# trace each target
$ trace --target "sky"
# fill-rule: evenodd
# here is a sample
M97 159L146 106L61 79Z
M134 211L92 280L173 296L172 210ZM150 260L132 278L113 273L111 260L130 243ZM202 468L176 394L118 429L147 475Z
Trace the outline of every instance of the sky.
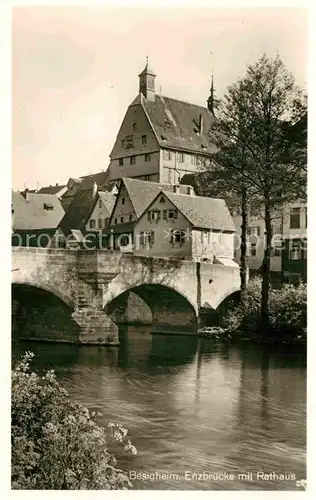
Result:
M126 110L138 92L138 75L144 67L148 52L150 65L157 75L155 89L163 95L206 106L212 71L217 97L223 97L228 86L244 75L248 65L254 63L265 52L273 58L278 52L287 67L294 75L298 85L306 87L307 53L307 12L302 8L243 8L147 7L135 5L131 7L120 6L78 7L14 7L12 11L12 183L14 189L33 189L56 183L65 184L69 178L106 170L109 164L109 156Z

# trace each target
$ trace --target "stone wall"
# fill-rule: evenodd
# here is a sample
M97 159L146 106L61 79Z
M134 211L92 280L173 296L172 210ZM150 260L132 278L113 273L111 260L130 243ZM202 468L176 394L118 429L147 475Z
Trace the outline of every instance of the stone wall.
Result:
M109 316L114 310L113 303L123 301L122 296L127 296L125 310L120 312L124 321L137 322L142 318L143 322L152 321L154 330L160 331L168 326L174 327L181 332L187 327L190 332L196 327L201 309L216 309L223 300L231 294L239 290L240 285L239 268L214 264L162 258L152 258L122 254L118 252L102 250L70 250L27 248L13 248L12 280L15 285L26 285L42 289L56 296L73 311L71 317L80 328L78 338L80 342L118 344L118 327Z

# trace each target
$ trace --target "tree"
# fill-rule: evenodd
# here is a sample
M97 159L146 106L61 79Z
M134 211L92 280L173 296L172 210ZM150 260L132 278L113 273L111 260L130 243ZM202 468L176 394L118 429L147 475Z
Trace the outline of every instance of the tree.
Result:
M231 213L242 216L240 249L241 250L240 263L241 294L240 298L242 311L246 314L248 305L247 292L247 279L248 275L247 254L247 236L249 203L251 198L251 193L243 178L235 168L236 162L240 162L240 168L244 166L245 159L242 148L235 144L228 143L224 145L212 155L212 163L207 166L209 167L205 170L206 163L204 161L203 170L197 177L197 183L199 187L199 193L207 196L224 198Z
M230 186L239 184L246 193L251 193L251 199L262 207L266 231L264 256L261 268L262 276L261 305L261 324L263 329L269 328L269 307L270 269L272 234L272 220L275 211L283 208L284 204L305 196L306 182L306 140L298 140L294 131L296 123L303 119L306 114L306 95L295 84L294 78L285 67L279 56L272 60L264 54L255 64L248 67L245 77L230 87L219 107L219 116L209 134L217 149L212 158L217 173L222 172L222 179L233 177L236 182L231 181ZM241 192L237 188L236 193Z
M33 353L27 353L12 371L12 395L11 402L12 424L11 434L12 446L12 489L126 489L132 486L126 473L116 467L116 460L108 448L111 441L119 441L128 450L135 454L136 450L127 438L127 430L120 425L111 423L108 425L111 435L103 427L99 427L95 422L96 416L78 403L70 400L65 390L61 387L52 370L41 376L30 371L30 363Z

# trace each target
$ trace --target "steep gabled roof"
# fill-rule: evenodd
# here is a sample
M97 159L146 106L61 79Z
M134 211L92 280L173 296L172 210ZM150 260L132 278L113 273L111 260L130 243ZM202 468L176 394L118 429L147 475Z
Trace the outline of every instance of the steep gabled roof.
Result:
M209 154L214 152L215 148L210 138L210 134L211 128L215 120L214 115L207 109L201 106L159 95L155 95L155 102L140 98L141 103L155 132L158 141L161 147L194 152L201 154ZM200 121L201 117L203 122L203 128L200 132Z
M61 203L56 195L35 193L28 192L25 199L20 193L12 192L12 207L14 211L13 216L13 229L15 230L52 229L57 227L65 213Z
M80 189L85 189L92 188L95 182L97 184L99 188L104 188L108 181L108 171L103 171L97 173L84 176L81 176L80 179L81 183L80 184Z
M219 231L235 232L235 225L225 202L225 200L198 196L194 196L183 194L170 192L162 189L150 204L150 205L155 201L160 194L164 194L173 204L186 218L191 223L194 228L205 229L209 229Z
M56 194L60 192L60 191L68 186L64 185L60 185L56 184L55 186L51 186L53 185L43 187L38 190L37 193L42 194Z
M90 216L92 210L95 205L96 201L96 197L93 197L93 193L91 188L83 190L80 190L75 194L67 211L63 218L60 222L59 226L63 233L66 235L70 234L71 230L74 229L83 230L88 217Z
M110 192L105 191L101 191L97 193L105 206L110 216L114 207L116 199L116 195Z
M235 226L224 199L216 198L211 198L199 196L195 196L173 193L164 192L165 194L176 207L191 223L194 227L199 228L235 232Z
M154 182L144 181L132 178L123 178L121 186L124 185L127 191L134 209L137 218L139 218L142 213L159 193L162 189L169 192L173 192L173 185L156 183ZM182 185L180 187L180 191L185 192L188 186Z

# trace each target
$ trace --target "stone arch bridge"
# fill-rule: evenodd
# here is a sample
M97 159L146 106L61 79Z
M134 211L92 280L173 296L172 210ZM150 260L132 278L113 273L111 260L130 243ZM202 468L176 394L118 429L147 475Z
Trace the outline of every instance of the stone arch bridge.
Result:
M39 317L38 327L44 330L48 319L40 309L38 304L47 297L53 296L57 302L63 303L70 314L75 333L60 332L59 341L74 341L84 343L97 343L118 344L118 327L115 321L115 312L131 292L141 299L142 303L151 311L153 332L195 333L202 314L206 311L215 311L226 298L240 289L239 268L221 265L163 258L152 258L129 255L105 250L73 250L19 247L12 247L12 272L13 298L25 304L26 309L32 310L32 314ZM28 333L29 338L36 337L34 331ZM50 335L44 332L48 341Z

